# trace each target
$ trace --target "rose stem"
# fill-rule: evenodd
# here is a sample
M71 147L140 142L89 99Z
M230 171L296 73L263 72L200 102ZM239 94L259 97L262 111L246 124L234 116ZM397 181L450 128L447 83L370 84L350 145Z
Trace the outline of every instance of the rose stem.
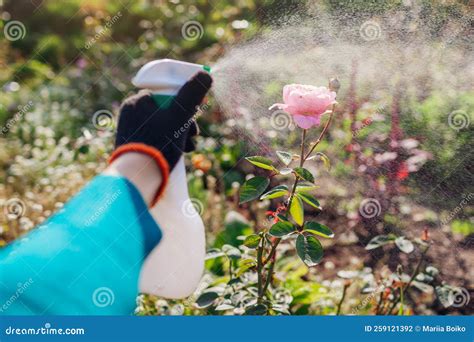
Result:
M262 266L265 266L267 262L270 262L268 269L267 275L264 286L262 290L261 296L263 296L267 289L271 281L273 274L275 264L276 260L276 250L281 240L280 238L277 238L272 245L271 250L266 260ZM301 146L300 163L300 167L302 167L304 163L305 159L303 160L306 135L306 129L303 129L302 133ZM295 180L290 197L289 196L288 209L291 205L291 203L295 193L299 178L297 174L295 174Z
M303 160L304 152L304 144L306 136L306 129L303 129L302 133L301 146L300 163L300 167L302 167L305 160L304 158Z
M329 119L328 120L319 137L313 145L309 152L306 154L303 160L303 163L309 157L316 147L322 140L328 129L331 123L335 109L336 104L333 104Z

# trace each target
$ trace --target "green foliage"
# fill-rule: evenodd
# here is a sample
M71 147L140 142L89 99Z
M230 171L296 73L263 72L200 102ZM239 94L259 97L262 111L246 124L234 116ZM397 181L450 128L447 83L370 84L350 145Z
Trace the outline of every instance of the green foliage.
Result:
M314 177L310 171L302 167L296 167L294 170L297 175L302 179L307 181L311 183L314 183Z
M396 238L394 235L379 235L371 239L365 248L368 250L370 250L378 248L388 244L394 242Z
M296 197L302 200L311 206L316 209L321 210L321 208L320 204L317 199L313 196L309 194L302 192L294 194Z
M407 254L411 253L414 249L414 246L412 242L404 237L405 236L402 236L395 239L395 245L403 252Z
M242 204L253 200L258 198L266 189L270 183L270 179L265 177L258 176L250 179L245 182L242 187L240 193L240 203Z
M202 309L205 308L209 307L219 296L219 294L215 292L209 291L207 292L205 292L198 297L196 301L197 306Z
M313 236L300 234L297 238L296 243L296 248L298 255L305 264L309 267L317 265L321 260L323 256L323 248L321 244L318 239Z
M297 231L297 228L291 223L287 221L279 221L270 228L269 233L271 235L275 237L284 237L288 235Z
M272 166L272 162L270 159L260 156L254 156L252 157L246 157L246 160L253 164L254 165L260 168L268 170L272 170L276 169Z
M243 243L246 247L251 248L255 248L259 245L261 238L260 236L256 234L253 234L246 237Z
M291 152L277 151L276 156L286 167L280 170L276 170L271 159L259 156L246 157L248 162L268 173L268 177L258 176L247 180L240 189L240 203L246 203L256 199L260 196L260 200L268 200L285 198L285 205L279 208L273 216L276 221L269 229L264 228L244 238L243 245L257 253L238 271L236 282L242 281L242 276L247 272L256 272L256 304L245 307L244 314L266 314L274 312L288 314L287 303L283 305L275 302L272 296L272 289L274 269L277 264L277 248L282 240L292 240L296 235L296 253L307 267L317 266L323 257L323 248L316 236L328 238L333 238L334 234L326 225L310 221L305 223L304 203L318 210L322 210L319 201L309 193L317 188L314 184L314 176L303 164L314 157L304 155L305 134L303 133L302 154L294 158ZM275 176L292 177L293 185L279 184L262 195L270 182L270 178L274 180ZM329 159L323 154L318 152L315 156L320 158L329 170ZM293 160L300 160L300 165L294 168L289 167ZM290 219L286 218L289 213Z
M471 221L454 220L451 224L451 229L453 233L461 234L465 236L470 236L468 235L474 234L474 225Z
M474 192L472 182L468 182L466 171L469 167L470 159L466 158L472 151L474 131L473 125L474 99L472 92L466 92L452 95L435 93L422 102L413 103L413 111L417 115L405 115L403 123L404 130L408 136L422 136L421 149L430 152L432 156L423 166L420 171L413 175L413 182L419 190L419 197L423 199L423 202L436 208L444 208L451 211L462 199L459 194L468 194ZM424 194L428 191L433 191L428 199ZM438 184L433 190L431 184Z
M290 164L293 158L293 156L291 153L283 151L276 151L277 156L284 165L287 166Z
M289 194L288 187L285 185L280 185L273 188L269 191L264 194L260 197L261 200L268 199L272 199L284 196Z
M300 197L294 196L291 202L289 211L292 217L296 223L300 226L302 226L304 221L304 212L303 203Z
M304 231L313 234L321 236L327 238L333 238L334 234L330 228L322 224L315 222L305 222L304 227Z

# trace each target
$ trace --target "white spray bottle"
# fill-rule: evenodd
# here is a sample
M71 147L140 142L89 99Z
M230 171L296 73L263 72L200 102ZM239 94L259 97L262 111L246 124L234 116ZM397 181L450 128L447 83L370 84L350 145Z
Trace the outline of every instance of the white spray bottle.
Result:
M205 249L205 231L204 225L189 196L184 161L182 156L170 175L168 185L162 197L150 212L161 228L163 236L159 245L153 249L145 261L141 272L139 288L141 292L174 299L187 297L193 293L199 284L204 269ZM181 87L196 73L203 70L210 72L210 68L206 66L168 59L150 61L139 70L132 82L137 88L149 89L158 105L165 106L171 103L170 99L175 96Z

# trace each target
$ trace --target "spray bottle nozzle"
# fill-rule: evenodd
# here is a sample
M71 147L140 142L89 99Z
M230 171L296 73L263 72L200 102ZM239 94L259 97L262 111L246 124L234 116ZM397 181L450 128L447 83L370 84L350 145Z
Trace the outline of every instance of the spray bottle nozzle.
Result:
M203 70L209 73L211 69L209 66L185 62L169 59L164 59L162 60L155 60L144 65L137 73L132 82L136 87L141 88L150 89L154 94L169 95L174 96L184 84L196 73Z

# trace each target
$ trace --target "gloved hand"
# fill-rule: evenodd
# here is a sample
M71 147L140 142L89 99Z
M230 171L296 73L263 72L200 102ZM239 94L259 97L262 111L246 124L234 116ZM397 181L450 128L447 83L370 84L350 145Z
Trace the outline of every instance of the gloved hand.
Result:
M121 108L115 145L116 149L125 144L138 143L150 146L160 151L167 162L171 171L177 163L183 153L194 150L194 144L191 139L198 132L196 123L193 117L204 97L212 85L212 78L208 73L199 72L182 87L168 109L159 108L153 99L150 91L142 91L124 101Z

